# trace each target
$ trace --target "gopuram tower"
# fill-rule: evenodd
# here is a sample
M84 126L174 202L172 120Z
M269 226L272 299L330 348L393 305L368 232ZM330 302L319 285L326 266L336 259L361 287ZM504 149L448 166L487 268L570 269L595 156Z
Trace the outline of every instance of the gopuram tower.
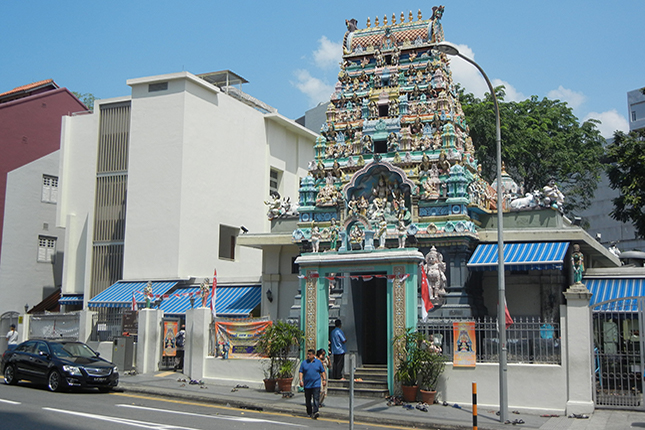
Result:
M428 318L463 318L473 316L475 307L469 295L466 262L478 241L477 225L480 215L496 211L496 191L479 176L479 167L446 55L434 49L433 45L444 40L441 19L444 7L434 7L431 18L424 20L421 13L371 19L359 30L356 20L346 21L347 29L343 41L343 58L338 77L315 148L315 159L310 164L310 174L301 181L298 228L291 235L302 251L298 261L305 284L303 288L302 321L308 347L324 347L329 319L337 317L353 322L359 345L367 327L381 324L364 315L375 312L388 325L382 329L389 339L409 327L414 327L420 316L420 287L423 274L427 277L433 309L428 312ZM334 306L327 306L335 292L343 295L336 305L337 315L332 314ZM381 346L368 346L372 339L363 339L364 361L371 350ZM380 279L384 286L373 283Z

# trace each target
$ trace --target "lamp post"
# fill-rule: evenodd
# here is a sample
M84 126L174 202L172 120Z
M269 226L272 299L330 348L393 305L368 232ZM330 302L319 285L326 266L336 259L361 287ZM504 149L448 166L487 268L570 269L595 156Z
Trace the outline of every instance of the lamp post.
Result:
M494 88L483 69L473 60L461 54L456 46L448 42L443 41L436 44L434 48L445 54L459 57L476 67L483 77L488 87L494 103L496 120L497 182L497 225L498 247L498 315L499 339L500 352L499 355L499 383L500 405L500 422L505 422L508 418L507 366L507 352L506 329L505 321L506 309L503 246L504 248L503 235L503 195L501 175L502 171L501 142L501 133L499 107Z

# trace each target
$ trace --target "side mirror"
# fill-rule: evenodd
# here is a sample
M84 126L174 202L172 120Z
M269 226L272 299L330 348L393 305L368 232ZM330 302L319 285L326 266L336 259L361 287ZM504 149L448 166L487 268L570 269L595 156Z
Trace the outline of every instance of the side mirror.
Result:
M46 352L42 351L39 351L39 356L44 357L50 358L50 354Z

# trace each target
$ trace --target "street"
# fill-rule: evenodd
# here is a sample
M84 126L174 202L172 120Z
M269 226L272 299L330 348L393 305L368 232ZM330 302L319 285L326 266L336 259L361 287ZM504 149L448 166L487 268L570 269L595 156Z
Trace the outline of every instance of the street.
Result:
M0 427L16 430L83 430L99 428L110 428L110 430L122 430L135 428L152 429L204 430L209 429L252 429L325 428L340 429L349 427L348 422L324 419L324 408L318 420L277 413L254 411L180 400L172 400L121 393L102 394L97 391L50 393L45 387L22 383L17 386L6 386L0 377L0 413L2 420ZM368 425L355 425L355 429L385 428L395 427Z

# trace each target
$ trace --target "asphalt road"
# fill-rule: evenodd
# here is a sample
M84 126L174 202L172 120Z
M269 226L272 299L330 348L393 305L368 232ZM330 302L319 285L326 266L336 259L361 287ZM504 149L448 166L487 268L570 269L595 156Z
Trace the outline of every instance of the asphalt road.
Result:
M316 420L284 414L239 409L186 401L171 400L124 393L103 394L96 391L53 393L47 391L45 387L22 383L17 386L6 386L0 378L0 428L16 430L77 430L100 429L121 430L137 428L142 429L170 430L253 429L278 429L287 430L291 428L349 429L349 422L326 419L322 417ZM354 429L393 428L387 426L363 425L355 425ZM321 412L324 416L324 408Z

